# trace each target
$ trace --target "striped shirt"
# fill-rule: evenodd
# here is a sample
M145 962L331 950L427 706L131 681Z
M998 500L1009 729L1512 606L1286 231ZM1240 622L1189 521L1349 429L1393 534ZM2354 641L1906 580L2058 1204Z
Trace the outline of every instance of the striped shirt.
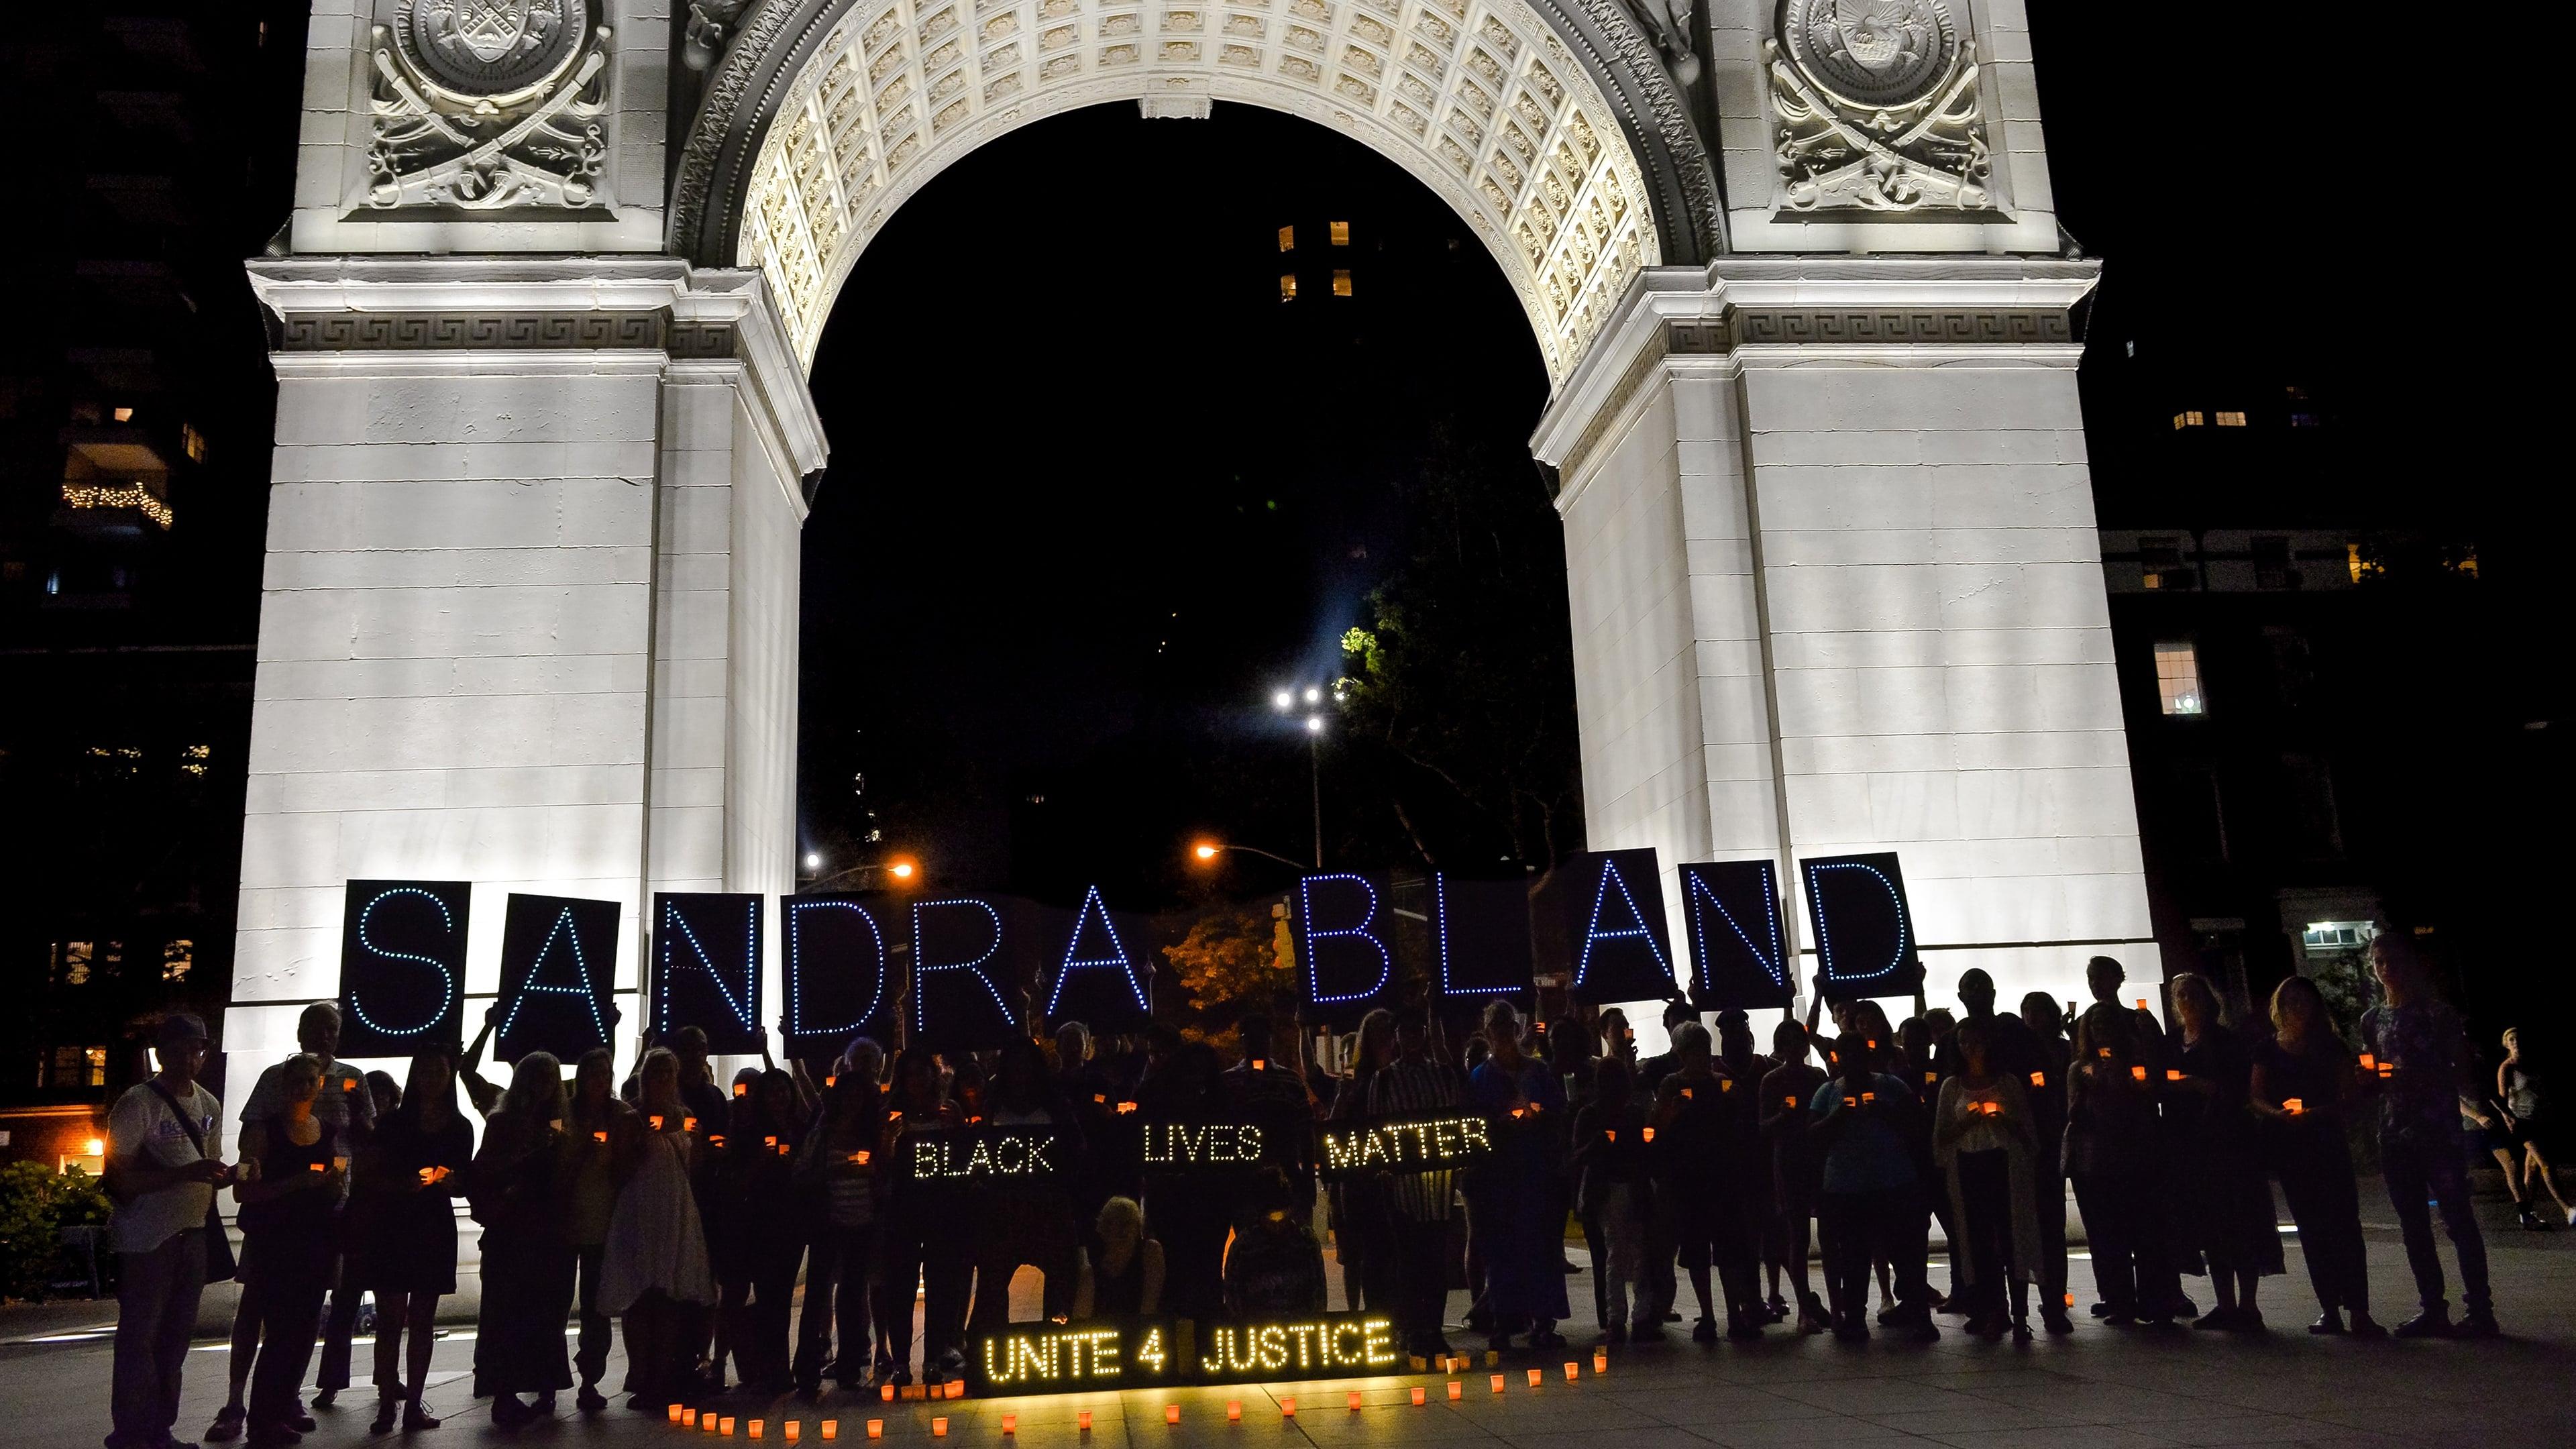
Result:
M1408 1061L1400 1058L1378 1072L1370 1081L1366 1105L1369 1116L1386 1116L1461 1108L1467 1103L1464 1085L1456 1073L1429 1059ZM1392 1176L1391 1195L1395 1209L1410 1221L1421 1222L1447 1221L1454 1208L1456 1171L1443 1170Z

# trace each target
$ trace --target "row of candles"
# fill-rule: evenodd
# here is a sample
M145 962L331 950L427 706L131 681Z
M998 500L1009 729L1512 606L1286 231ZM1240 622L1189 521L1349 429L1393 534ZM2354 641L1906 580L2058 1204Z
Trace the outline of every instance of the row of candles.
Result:
M761 1418L744 1419L674 1404L667 1407L671 1424L728 1438L742 1432L752 1439L766 1439L769 1422ZM781 1438L788 1443L802 1442L802 1420L781 1421ZM871 1441L885 1438L885 1420L873 1418L864 1421L865 1437ZM821 1440L838 1441L840 1425L839 1419L819 1420ZM1295 1418L1299 1400L1291 1394L1278 1399L1281 1418ZM1243 1401L1229 1398L1225 1406L1227 1422L1240 1423L1243 1417ZM945 1416L933 1416L930 1429L934 1438L947 1438L951 1421ZM1413 1407L1424 1407L1430 1402L1426 1386L1411 1386L1408 1396ZM1006 1412L1000 1416L1000 1430L1006 1437L1017 1433L1018 1415ZM1179 1403L1166 1403L1162 1412L1166 1425L1179 1425L1182 1413ZM1453 1379L1446 1382L1447 1399L1458 1402L1464 1398L1465 1381ZM1363 1391L1351 1390L1346 1393L1346 1408L1353 1413L1362 1410L1364 1401ZM1607 1349L1596 1349L1592 1368L1596 1375L1608 1373ZM1077 1410L1077 1429L1087 1433L1093 1429L1093 1410ZM1489 1375L1490 1393L1503 1394L1509 1378L1502 1372ZM1545 1371L1534 1367L1526 1369L1527 1386L1533 1390L1542 1386ZM1580 1379L1580 1361L1568 1361L1561 1368L1566 1383ZM1444 1369L1462 1368L1468 1361L1462 1356L1441 1361Z

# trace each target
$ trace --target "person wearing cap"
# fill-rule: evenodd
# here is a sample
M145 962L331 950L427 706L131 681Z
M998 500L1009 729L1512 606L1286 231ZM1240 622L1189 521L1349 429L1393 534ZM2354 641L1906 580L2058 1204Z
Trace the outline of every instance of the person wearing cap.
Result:
M231 1179L222 1157L221 1101L196 1081L210 1048L205 1023L192 1013L173 1013L159 1022L154 1039L159 1073L122 1093L109 1113L109 1177L117 1202L109 1227L110 1242L121 1258L112 1378L110 1449L170 1449L178 1443L170 1432L178 1413L182 1373L208 1272L209 1233L222 1231L213 1211L215 1189Z

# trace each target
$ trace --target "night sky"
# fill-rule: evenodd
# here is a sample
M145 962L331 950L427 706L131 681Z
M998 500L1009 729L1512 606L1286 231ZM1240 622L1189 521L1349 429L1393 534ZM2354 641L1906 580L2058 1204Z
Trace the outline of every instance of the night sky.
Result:
M1547 386L1517 301L1464 223L1391 163L1319 126L1225 102L1210 121L1144 120L1124 102L1035 123L971 155L906 203L860 261L826 333L812 381L835 451L805 537L801 845L825 856L824 873L896 853L917 854L939 884L1063 897L1087 880L1146 908L1211 888L1181 863L1187 840L1203 831L1297 857L1309 851L1303 735L1267 705L1275 686L1327 680L1410 523L1404 480L1436 436L1526 467L1498 507L1550 508L1525 446ZM2101 455L2103 401L2139 384L2099 358L2137 354L2169 366L2331 373L2360 409L2387 379L2350 363L2385 315L2355 304L2368 246L2350 175L2332 177L2300 121L2349 105L2339 78L2362 40L2318 32L2305 15L2231 14L2218 42L2150 52L2134 11L2046 5L2034 17L2060 219L2087 254L2107 259L2086 383ZM1329 219L1353 223L1354 297L1279 301L1277 227L1295 224L1308 254ZM1389 849L1358 822L1368 803L1336 795L1335 748L1323 752L1327 846L1336 857ZM1528 680L1529 710L1570 712L1572 683L1561 671ZM1237 863L1230 890L1274 889L1286 876Z

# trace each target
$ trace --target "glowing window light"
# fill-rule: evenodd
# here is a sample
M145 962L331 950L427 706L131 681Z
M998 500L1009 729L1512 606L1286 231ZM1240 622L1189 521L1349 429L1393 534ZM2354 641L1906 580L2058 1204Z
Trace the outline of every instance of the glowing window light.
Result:
M1348 221L1331 221L1329 225L1330 241L1333 246L1348 246L1350 242L1350 229Z
M368 937L368 926L376 909L390 899L403 896L419 896L436 905L446 934L454 935L454 920L445 902L434 893L417 887L399 887L378 893L361 911L357 925L360 947L386 960L409 960L430 966L440 974L439 1009L430 1019L410 1027L389 1027L370 1016L354 989L349 994L348 1007L363 1025L386 1036L413 1036L429 1030L443 1020L455 987L455 977L446 964L433 958L379 947Z
M1145 985L1138 977L1110 918L1095 884L1089 887L1077 918L1046 1009L1051 1018L1057 1012L1066 983L1075 970L1116 966L1122 974L1139 1010L1150 1012L1150 1002ZM1085 927L1096 913L1107 940L1109 956L1077 959Z
M1353 295L1351 270L1347 269L1336 269L1333 274L1332 291L1336 297L1349 297Z
M2205 704L2197 669L2196 646L2190 641L2160 642L2153 647L2161 712L2169 716L2198 716L2205 713Z
M1293 301L1297 295L1297 277L1292 273L1280 275L1279 281L1280 297L1281 302Z

